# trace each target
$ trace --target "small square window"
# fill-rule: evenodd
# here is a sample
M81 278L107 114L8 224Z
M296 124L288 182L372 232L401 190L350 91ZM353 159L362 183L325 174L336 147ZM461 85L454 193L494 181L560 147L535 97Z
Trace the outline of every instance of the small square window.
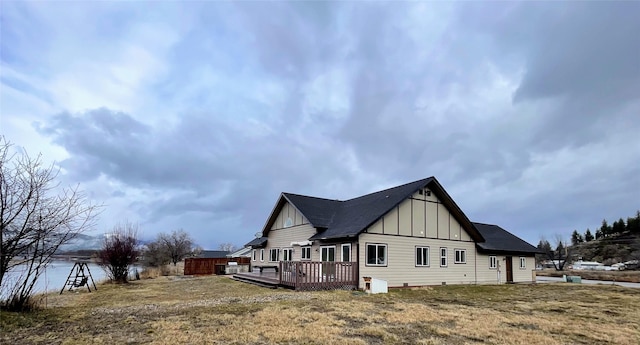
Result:
M302 250L301 257L302 260L311 260L311 247L307 246L306 247L302 247L301 250Z
M271 262L275 262L279 261L279 259L280 249L274 248L275 249L270 249L269 261Z
M424 266L428 267L429 265L429 247L416 247L416 266Z
M466 263L466 250L462 249L455 249L455 258L454 262L458 264L465 263Z
M497 257L495 256L489 256L489 268L492 269L497 269Z
M387 244L367 244L366 249L367 253L366 254L367 260L366 264L369 266L387 266L387 257L386 253L387 249Z
M283 250L283 261L292 261L292 258L293 250L290 248Z

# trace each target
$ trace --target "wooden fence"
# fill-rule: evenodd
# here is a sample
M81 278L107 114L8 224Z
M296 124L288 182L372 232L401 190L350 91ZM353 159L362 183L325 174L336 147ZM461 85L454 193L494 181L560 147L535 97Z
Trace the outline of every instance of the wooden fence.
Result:
M250 258L242 257L236 258L193 258L185 259L184 270L184 275L202 275L221 274L225 274L225 268L229 262L235 262L239 265L250 265Z
M357 263L353 262L320 262L298 261L281 261L279 265L279 279L281 285L291 287L297 290L318 290L341 289L357 289L358 284L357 269Z

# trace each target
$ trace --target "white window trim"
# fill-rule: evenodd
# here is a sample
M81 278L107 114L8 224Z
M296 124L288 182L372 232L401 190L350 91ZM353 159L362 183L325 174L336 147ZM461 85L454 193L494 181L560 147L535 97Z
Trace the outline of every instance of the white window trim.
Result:
M466 264L466 249L454 249L454 263L457 264ZM458 260L459 255L457 254L459 253L464 253L464 260Z
M448 251L446 247L440 247L439 252L440 255L439 256L440 260L439 261L440 267L448 267ZM444 266L443 263L442 258L443 260L444 258ZM444 249L444 255L442 254L443 252Z
M365 246L366 250L365 257L365 266L384 267L388 266L388 245L383 243L366 243ZM384 247L385 249L384 262L382 263L378 263L372 264L368 263L369 252L369 246L375 246L376 250L376 258L377 256L378 247Z
M282 248L283 260L284 261L293 261L293 248L284 248L283 250ZM289 255L288 260L285 259L285 253L288 253Z
M278 248L271 248L269 254L269 262L278 262L280 258L280 249ZM272 260L272 252L275 251L276 251L276 260Z
M337 250L336 246L334 245L331 245L327 246L320 246L320 261L322 261L322 253L323 249L327 248L330 249L332 248L334 252L334 261L332 262L336 262Z
M342 244L340 248L341 248L340 254L342 263L343 262L349 262L351 261L351 257L350 257L346 260L343 259L345 259L343 255L344 255L344 247L348 247L349 249L349 254L350 256L352 255L351 248L352 250L351 245L350 243L345 243L347 244Z
M265 249L261 249L260 257L260 261L263 262L264 262L264 255Z
M498 256L493 255L489 256L489 269L497 269L498 259L497 261L497 257Z
M526 269L526 257L522 257L521 255L520 260L520 269Z
M415 256L416 254L415 262L415 266L418 267L430 267L430 247L428 246L416 246L415 249ZM423 257L423 264L418 264L418 250L421 250L421 256L423 253L422 249L426 249L426 256Z
M256 251L255 249L252 249L252 261L256 261L257 256Z
M312 247L310 246L303 246L305 247L301 247L301 260L311 260ZM305 249L308 249L309 256L307 257L304 256Z

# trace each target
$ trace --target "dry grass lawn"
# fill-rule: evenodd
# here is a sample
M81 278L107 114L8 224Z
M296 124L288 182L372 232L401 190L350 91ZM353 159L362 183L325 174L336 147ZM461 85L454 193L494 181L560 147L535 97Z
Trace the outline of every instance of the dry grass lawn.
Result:
M225 277L183 277L177 276L137 281L127 285L101 285L96 293L82 292L47 296L47 308L31 314L1 313L0 318L0 344L216 344L448 344L640 344L640 290L611 286L592 286L572 284L511 285L493 286L444 286L425 288L393 290L387 295L369 295L351 291L297 292L282 289L272 290L237 282Z

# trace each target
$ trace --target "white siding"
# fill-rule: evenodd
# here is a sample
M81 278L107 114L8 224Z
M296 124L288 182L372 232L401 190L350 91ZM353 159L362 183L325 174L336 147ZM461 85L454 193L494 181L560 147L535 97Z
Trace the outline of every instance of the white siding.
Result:
M362 277L368 276L388 281L389 287L402 287L405 283L409 286L434 285L447 284L466 284L475 282L475 243L467 242L422 238L362 233L359 238L359 254L360 284L363 288ZM387 245L387 266L366 266L366 243L381 243ZM415 267L415 246L430 246L429 256L430 262L430 267ZM454 264L454 250L457 248L466 250L466 264ZM439 253L439 247L446 247L448 256L448 267L440 267L439 262L440 258Z
M478 253L477 258L477 265L478 283L482 284L487 283L494 284L507 282L506 261L508 256L502 255L496 255L497 268L493 269L489 269L491 254ZM535 260L534 256L526 257L526 265L525 269L520 269L520 257L516 255L517 256L511 256L513 276L513 282L532 282L533 273L532 273L535 268Z

